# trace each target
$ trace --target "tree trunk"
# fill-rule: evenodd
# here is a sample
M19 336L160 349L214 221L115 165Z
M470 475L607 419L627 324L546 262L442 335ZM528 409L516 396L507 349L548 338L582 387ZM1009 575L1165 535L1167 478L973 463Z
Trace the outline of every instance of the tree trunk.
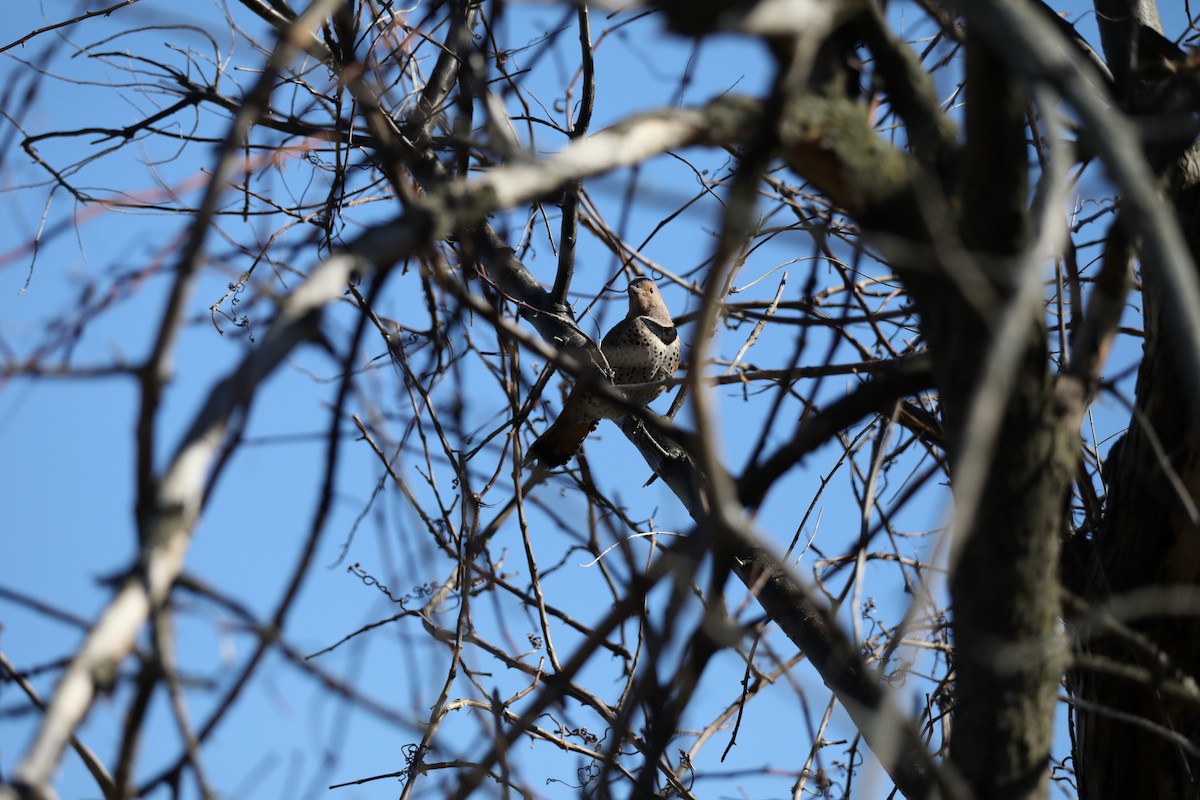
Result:
M1193 690L1200 659L1200 619L1194 612L1200 598L1200 542L1194 513L1200 494L1200 441L1184 395L1180 390L1174 345L1164 329L1153 274L1144 273L1144 357L1137 377L1135 405L1127 433L1106 460L1107 512L1092 540L1073 543L1086 567L1080 590L1091 608L1117 612L1115 624L1098 624L1094 612L1079 632L1082 660L1072 685L1077 698L1075 756L1081 798L1142 797L1200 798L1200 706L1178 690ZM1112 68L1119 104L1130 114L1148 115L1170 111L1171 93L1163 91L1165 74L1155 68L1170 48L1160 36L1157 9L1147 0L1096 0L1106 59ZM1200 167L1197 148L1173 142L1148 142L1147 157L1161 172L1194 259L1200 257Z
M1022 314L1018 285L1029 260L1025 129L1026 97L995 51L967 26L967 142L963 181L962 239L977 268L990 279L995 304L976 313L966 296L947 304L948 325L935 353L959 514L955 534L950 588L954 607L956 696L950 758L979 798L1045 797L1057 682L1062 668L1061 648L1055 645L1059 602L1056 566L1064 522L1064 505L1075 461L1075 438L1059 420L1047 363L1045 330L1039 314L1032 312L1016 332L1017 356L1001 387L990 382L986 372L999 356L996 345L1009 315ZM978 407L996 401L1004 403L994 442L977 446ZM985 471L977 497L961 478L977 465Z

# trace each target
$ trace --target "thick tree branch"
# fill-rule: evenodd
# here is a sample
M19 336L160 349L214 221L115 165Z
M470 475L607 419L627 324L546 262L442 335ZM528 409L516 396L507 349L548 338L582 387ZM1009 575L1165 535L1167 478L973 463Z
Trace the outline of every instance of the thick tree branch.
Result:
M802 419L791 439L763 461L741 476L738 482L740 500L747 506L753 508L759 505L779 477L792 468L802 459L826 443L836 435L871 413L887 413L897 399L911 396L933 386L932 360L925 354L888 363L847 395L811 416Z
M959 798L968 796L962 782L946 765L936 765L914 727L895 707L881 685L879 677L864 665L861 655L826 606L818 602L782 559L763 544L747 522L729 529L716 538L732 561L734 574L748 587L770 617L813 665L825 684L835 693L900 791L908 798ZM690 456L681 450L666 454L656 443L630 435L638 425L628 418L621 421L621 427L639 449L644 459L680 499L701 531L710 523L705 477Z
M1154 271L1161 286L1160 297L1166 327L1175 343L1180 370L1179 380L1187 396L1189 417L1200 418L1200 277L1174 217L1141 150L1135 127L1122 115L1112 113L1112 102L1099 94L1087 80L1073 49L1065 45L1061 36L1025 2L995 3L972 0L971 5L981 30L1007 59L1011 69L1033 86L1047 81L1077 112L1085 124L1084 132L1092 148L1099 154L1122 195L1122 210L1132 228L1141 232L1144 267Z

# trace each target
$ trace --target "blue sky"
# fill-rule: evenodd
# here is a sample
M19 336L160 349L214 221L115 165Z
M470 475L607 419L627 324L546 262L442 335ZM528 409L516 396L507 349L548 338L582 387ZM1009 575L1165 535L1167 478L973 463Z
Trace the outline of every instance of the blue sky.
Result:
M105 580L128 568L135 551L133 434L138 402L131 377L10 380L0 387L0 499L6 514L0 541L0 586L43 600L84 619L94 619L110 595ZM313 662L394 712L404 724L345 707L274 652L205 751L207 770L228 797L392 797L400 792L394 779L326 792L326 785L403 769L403 746L420 738L415 726L435 699L447 654L407 621L360 637ZM72 365L137 364L145 355L161 313L168 270L189 218L179 213L95 212L54 191L5 125L0 213L0 347L22 359L36 351L47 323L71 320L80 301L101 305L70 357ZM257 395L241 447L219 482L190 549L187 570L266 617L275 609L309 531L319 488L339 364L311 346L297 351ZM448 575L449 564L422 538L419 520L395 492L374 493L383 476L378 460L353 434L343 443L331 515L299 600L289 615L284 638L302 654L313 653L396 611L379 590L345 571L355 562L399 596ZM728 36L715 39L693 54L689 43L659 35L655 22L623 27L594 16L599 92L593 130L664 102L700 103L725 90L760 94L770 71L764 50ZM665 156L643 167L590 181L587 190L615 227L633 182L641 213L621 222L626 240L677 274L696 269L710 255L719 219L717 201L699 202L656 233L656 222L697 193L697 176L689 166ZM823 703L823 686L805 666L749 705L731 761L718 763L728 730L707 746L698 793L707 796L784 796L791 777L731 773L776 763L798 769L812 740L799 723L802 696ZM237 276L222 267L207 272L192 297L158 429L160 469L210 388L255 344L227 322L219 335L207 311ZM78 45L143 26L190 25L192 29L148 27L103 47L169 54L168 45L193 48L198 73L211 52L242 68L260 66L264 57L225 33L218 4L175 9L148 1L62 32ZM64 59L61 50L48 68L74 82L46 83L19 120L26 132L131 124L165 98L130 92L120 101L100 84L123 75L102 60ZM798 521L830 463L816 456L770 496L755 523L783 550L795 534L833 556L858 537L859 523L848 466L833 476L802 531ZM553 518L579 521L588 506L554 482L539 488L529 510L540 566L559 565L543 582L549 601L589 621L608 610L599 570ZM212 149L148 141L90 163L76 179L85 186L167 198L178 189L180 205L195 205ZM622 503L641 529L687 533L691 522L662 482L642 487L649 473L616 428L605 422L586 446L596 485ZM221 686L234 674L253 642L210 604L188 597L177 616L181 657L191 678ZM0 597L0 649L22 669L68 655L82 633ZM735 299L769 299L786 271L786 298L797 299L809 277L810 243L786 232L754 252L735 284L750 287ZM390 414L396 431L411 409L394 372L377 340L367 339L353 412ZM719 392L724 453L732 466L744 463L765 407L730 389ZM7 776L21 757L35 719L16 690L5 685L0 695L0 769ZM475 365L467 375L463 428L489 433L504 424L506 408L488 376ZM694 725L735 699L744 666L736 653L724 652L706 678ZM112 761L128 691L100 701L79 735L107 761ZM162 698L158 699L137 776L152 776L180 750ZM582 234L575 287L586 304L619 266L595 240ZM526 89L550 106L571 64L570 33L527 80ZM537 623L480 598L475 621L498 638L519 643ZM9 8L11 36L79 13L77 4L48 1ZM486 716L463 713L447 724L440 741L445 759L488 739ZM562 8L513 6L506 11L511 40L535 37L564 19ZM257 189L265 194L317 196L322 190L298 159L271 173ZM930 489L908 506L899 523L908 531L931 531L944 523L945 497ZM549 750L517 747L528 777L570 779L576 763ZM508 524L493 544L516 581L528 579L520 532ZM48 34L0 57L5 83L28 74L18 59L39 59L58 34ZM75 756L67 754L57 787L64 798L99 795ZM747 355L751 362L775 367L791 353L791 335L768 334ZM381 299L379 313L404 321L422 319L420 297L395 291ZM878 574L880 616L896 619L910 601L889 573ZM47 162L105 147L86 136L37 144ZM382 199L346 215L346 235L396 212ZM617 295L580 321L586 331L603 331L625 312ZM68 234L47 239L36 259L11 253L32 241L44 212L48 225L67 225ZM328 312L324 327L343 347L356 316L344 303ZM542 226L527 266L548 283L555 267ZM268 237L278 221L227 221L229 235ZM888 785L868 768L855 796L884 796ZM296 285L297 277L272 278L263 266L257 288L282 292ZM902 707L915 710L925 687L915 680L897 691ZM496 220L511 244L519 244L523 212ZM820 401L840 395L854 381L834 377L822 382ZM209 694L189 691L193 721L208 716ZM727 160L720 153L685 152L717 174ZM721 331L720 353L730 355L749 332ZM901 465L882 484L881 496L894 499L905 476ZM562 147L561 136L535 128L539 153ZM570 785L537 783L534 790L548 797L576 796ZM614 665L599 661L582 678L606 685ZM519 675L488 675L502 695L521 686ZM411 438L402 462L413 480L422 460ZM740 622L753 621L760 612L729 592ZM690 310L684 293L663 283L675 314ZM250 333L265 326L271 310L261 305L250 308ZM209 116L195 121L201 130L220 137L227 123ZM310 267L322 254L295 244L297 265ZM823 357L829 343L815 334L806 352ZM588 725L588 716L568 707L562 721ZM34 680L43 695L53 690L53 671ZM797 568L809 576L815 556L809 551ZM832 737L853 734L836 715ZM572 635L560 630L558 647L569 653ZM692 79L681 99L677 85L685 69ZM833 361L853 361L851 350L839 348ZM641 539L632 549L645 558L650 544ZM693 607L680 620L681 629L698 617ZM789 658L785 640L765 640ZM220 233L209 247L225 252ZM629 568L610 555L614 572ZM650 606L666 605L660 589ZM1133 358L1118 352L1114 367Z

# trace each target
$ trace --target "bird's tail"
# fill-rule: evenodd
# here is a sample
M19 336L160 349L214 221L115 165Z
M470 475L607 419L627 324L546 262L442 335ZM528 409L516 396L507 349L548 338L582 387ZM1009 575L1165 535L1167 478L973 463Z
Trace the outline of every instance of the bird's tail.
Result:
M523 463L527 466L536 459L543 468L552 468L564 465L577 453L588 434L597 426L598 421L590 420L573 421L564 413L531 445Z

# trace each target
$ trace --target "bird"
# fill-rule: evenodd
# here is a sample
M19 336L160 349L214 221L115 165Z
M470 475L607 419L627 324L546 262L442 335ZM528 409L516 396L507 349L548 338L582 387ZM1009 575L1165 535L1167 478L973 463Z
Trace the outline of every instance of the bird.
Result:
M679 365L681 348L678 333L658 287L649 277L637 277L627 286L629 309L626 317L620 321L603 337L600 348L613 372L612 379L617 386L655 382L671 378ZM595 429L601 419L614 419L627 415L628 409L603 397L599 392L580 382L570 393L559 416L531 446L525 459L526 466L536 459L543 468L563 466L577 453L588 434ZM628 401L639 406L647 405L665 391L665 385L621 390Z

